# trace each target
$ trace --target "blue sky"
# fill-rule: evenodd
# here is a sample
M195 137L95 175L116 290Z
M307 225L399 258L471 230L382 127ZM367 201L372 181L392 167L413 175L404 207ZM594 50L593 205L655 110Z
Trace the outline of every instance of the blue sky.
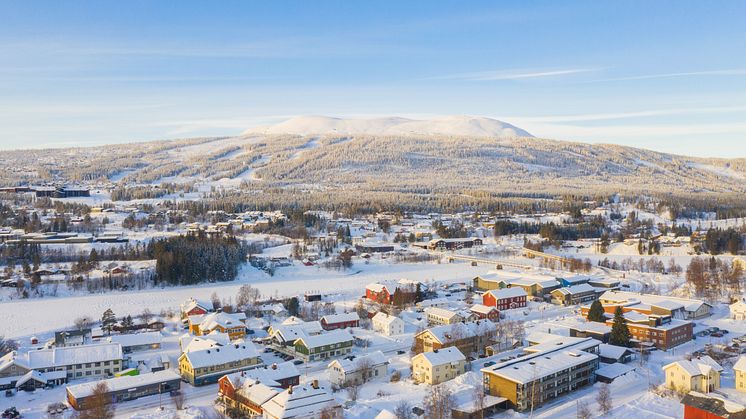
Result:
M386 2L338 1L256 2L124 1L2 1L0 12L0 148L86 145L156 139L235 134L251 126L308 114L348 117L402 116L419 117L460 114L496 117L545 138L623 144L675 153L746 158L746 2L656 1L605 2L593 1Z

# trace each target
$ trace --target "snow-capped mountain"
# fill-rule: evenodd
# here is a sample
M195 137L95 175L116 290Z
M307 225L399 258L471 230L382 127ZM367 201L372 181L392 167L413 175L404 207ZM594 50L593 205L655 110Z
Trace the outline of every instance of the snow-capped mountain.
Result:
M245 131L243 135L258 134L294 134L299 135L322 134L333 134L342 135L359 134L393 136L434 135L509 138L518 137L533 137L528 132L505 122L485 117L457 116L448 116L424 120L419 120L397 117L392 117L368 119L346 119L323 116L300 116L274 125L251 128Z

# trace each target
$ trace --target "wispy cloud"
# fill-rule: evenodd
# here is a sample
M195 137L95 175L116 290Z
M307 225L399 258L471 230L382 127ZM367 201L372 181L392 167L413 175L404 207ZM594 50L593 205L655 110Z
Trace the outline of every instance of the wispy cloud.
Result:
M718 76L741 76L746 75L746 69L722 69L718 70L696 71L681 72L663 73L641 75L621 77L600 79L585 81L585 83L591 83L615 81L632 81L637 80L660 79L674 78L693 77Z
M564 76L569 75L592 72L600 70L599 68L574 68L570 69L546 70L505 70L463 73L441 76L429 77L425 79L435 80L439 79L476 81L488 81L517 80L543 78Z
M746 106L725 106L723 107L674 108L640 111L584 114L564 115L535 116L531 117L501 117L501 119L530 122L549 123L580 122L627 119L651 117L696 114L711 114L741 112L746 111Z

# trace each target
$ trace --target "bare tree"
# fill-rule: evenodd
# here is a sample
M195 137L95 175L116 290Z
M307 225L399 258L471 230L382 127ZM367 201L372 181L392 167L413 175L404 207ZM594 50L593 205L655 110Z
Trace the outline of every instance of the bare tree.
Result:
M600 387L597 395L596 400L602 413L605 415L612 409L612 399L609 384L603 383Z
M354 402L357 400L359 392L360 387L358 383L354 381L349 383L346 387L346 391L349 399Z
M18 343L15 341L11 339L5 339L4 336L0 335L0 356L2 356L8 353L17 349L18 349Z
M372 375L373 366L371 360L368 358L360 358L357 362L357 368L360 374L361 378L361 383L364 384L370 380Z
M397 405L394 411L394 416L395 414L396 419L411 419L413 415L412 414L412 410L410 404L405 400L401 400Z
M473 404L476 411L479 419L484 419L485 400L485 396L484 389L478 384L473 390L472 397L473 395Z
M439 385L431 386L424 400L425 416L431 419L447 419L451 418L452 409L454 405L454 398L449 389L445 385L441 384Z
M109 390L105 382L99 382L94 388L91 396L86 400L85 409L80 412L77 419L112 419L114 416L114 409L111 403L111 399L108 394Z
M153 317L152 313L149 309L145 308L142 312L140 317L145 325L149 325Z
M185 401L185 397L183 392L181 391L177 391L172 393L172 401L177 411L183 410Z
M75 326L78 330L82 330L90 327L92 323L91 319L86 316L82 316L84 317L79 317L74 320L74 324Z
M579 419L590 419L592 418L592 414L586 402L581 401L577 401L577 405L576 418Z

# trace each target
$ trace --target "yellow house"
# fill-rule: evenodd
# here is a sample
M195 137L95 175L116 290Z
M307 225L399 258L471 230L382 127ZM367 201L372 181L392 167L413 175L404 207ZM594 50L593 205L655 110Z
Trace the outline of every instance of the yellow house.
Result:
M213 383L217 382L219 378L226 374L246 370L259 366L261 360L253 344L239 340L225 345L212 341L206 340L190 344L186 351L181 354L178 361L180 374L184 380L195 386Z
M190 333L196 336L203 336L215 331L228 334L231 340L243 339L246 335L246 327L244 322L246 318L245 313L236 313L214 312L209 314L190 316L188 318Z
M429 326L447 325L464 322L464 318L456 312L447 309L436 307L430 307L425 310Z
M746 356L741 355L733 367L735 374L735 386L736 390L742 392L746 392Z
M415 382L433 385L441 383L452 379L466 372L466 357L455 347L447 348L419 354L412 358L412 366L413 370L412 377Z
M696 391L702 393L708 393L720 388L720 375L723 370L723 368L709 356L703 356L690 360L682 360L671 363L663 367L666 381L666 387L680 392L687 393L691 391Z

